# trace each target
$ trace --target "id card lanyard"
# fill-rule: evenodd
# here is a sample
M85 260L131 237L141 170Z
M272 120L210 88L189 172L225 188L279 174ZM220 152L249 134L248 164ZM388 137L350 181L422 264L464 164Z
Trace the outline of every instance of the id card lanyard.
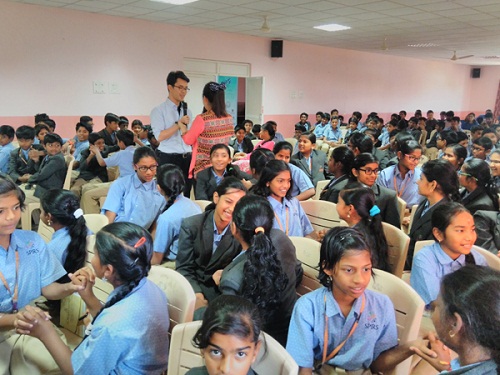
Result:
M328 318L326 314L326 301L327 297L325 293L324 299L325 309L325 318L324 339L324 343L322 361L316 368L318 371L322 366L324 364L331 359L336 356L345 344L348 339L352 336L358 325L360 319L365 307L365 294L362 295L362 302L361 306L360 311L347 337L327 356L328 340Z
M283 227L280 219L276 213L276 211L274 214L278 224L281 230L287 235L288 235L289 229L289 209L290 208L286 207L286 216L285 221L286 219L285 226L285 230L283 230Z
M12 313L17 313L18 311L18 285L19 265L20 261L19 260L19 254L16 246L15 254L16 268L15 278L14 291L15 292L12 292L7 281L4 276L2 272L0 270L0 279L2 280L3 284L10 295L12 299Z

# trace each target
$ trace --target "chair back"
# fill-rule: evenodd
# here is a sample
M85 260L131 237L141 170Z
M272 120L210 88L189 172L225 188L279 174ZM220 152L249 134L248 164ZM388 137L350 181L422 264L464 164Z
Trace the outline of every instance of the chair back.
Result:
M402 277L405 263L408 251L410 240L409 236L405 234L402 230L388 223L382 222L383 229L386 240L388 244L388 261L390 268L392 274L400 278Z
M294 148L298 141L295 137L288 137L290 138L285 138L285 141L291 144L292 146L292 148Z
M331 180L321 180L317 182L316 186L316 190L315 194L312 199L317 200L321 199L320 198L320 195L322 191L330 181Z
M75 163L75 158L71 155L67 155L65 156L64 156L67 168L67 171L63 185L63 189L68 190L70 189L71 185L71 178L73 169L74 161Z
M309 238L291 236L290 239L295 246L297 259L302 263L303 275L300 285L296 289L297 295L301 296L322 286L321 285L318 280L318 268L320 257L320 243Z
M260 139L255 139L251 140L253 145L255 146L262 140Z
M51 241L54 231L55 230L51 227L50 227L47 225L40 219L38 228L37 232L43 239L46 243L49 243Z
M400 223L402 223L405 216L405 212L407 205L405 201L400 197L397 197L397 205L400 216Z
M193 200L194 204L195 203L201 208L202 212L204 212L206 207L212 203L212 201L206 200Z
M169 360L168 375L183 375L193 367L203 366L203 360L199 349L193 346L192 339L203 322L200 321L180 324L175 327L172 332ZM288 352L273 338L266 333L262 332L261 336L262 344L259 354L252 368L259 374L288 375L297 375L299 370L298 366Z
M113 286L109 283L97 277L96 276L95 283L93 289L93 293L103 305L106 301L109 295L113 290ZM88 235L87 238L87 253L86 266L93 268L91 264L91 260L94 255L95 244L96 236L94 235Z
M500 258L494 254L485 249L475 245L473 247L474 251L475 250L479 253L485 258L487 263L490 268L500 271Z
M416 254L424 247L432 244L436 241L433 240L423 240L415 242L413 257L414 260Z
M152 266L149 272L148 278L164 291L167 297L168 303L168 309L170 321L170 327L169 331L171 333L176 324L190 322L193 320L194 309L196 298L193 288L186 278L175 270L159 266Z
M87 227L95 234L105 226L109 224L109 220L108 219L105 215L99 214L84 214L83 216L86 222Z
M370 282L368 289L376 291L386 295L391 299L395 309L396 321L398 332L398 340L400 345L416 339L418 336L425 305L425 303L415 290L414 290L405 282L399 278L387 272L377 269L373 269L374 276ZM384 375L409 375L413 358L409 358L395 367L393 371L384 372Z
M411 230L412 225L418 205L413 205L411 209L410 214L409 224L407 229L407 233L409 234Z
M309 219L314 229L314 230L318 231L324 229L329 229L338 226L348 226L344 221L340 219L336 209L336 204L328 201L310 200L305 201L301 201L300 203L302 207Z

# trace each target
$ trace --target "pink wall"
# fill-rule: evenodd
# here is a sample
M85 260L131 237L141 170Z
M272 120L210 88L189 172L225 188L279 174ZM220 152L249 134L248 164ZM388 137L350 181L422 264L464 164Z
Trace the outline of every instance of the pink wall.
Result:
M0 44L2 55L0 62L0 123L10 123L16 126L26 123L31 124L34 113L45 112L58 121L58 131L64 136L71 135L78 117L83 114L93 116L97 125L105 113L129 114L129 120L137 117L145 120L151 109L166 97L165 78L169 70L182 69L184 57L251 63L252 76L264 76L264 113L266 119L279 119L280 131L290 137L299 113L305 111L311 114L336 108L346 115L357 109L365 114L374 111L387 115L405 108L410 114L416 109L467 111L471 108L477 111L494 104L500 68L483 68L481 80L470 79L470 67L446 62L436 62L329 48L284 41L284 58L272 60L269 56L269 39L246 36L68 10L5 2L0 0ZM92 81L117 82L120 94L93 94ZM494 90L489 84L486 90L482 84L483 78L489 82L496 81Z

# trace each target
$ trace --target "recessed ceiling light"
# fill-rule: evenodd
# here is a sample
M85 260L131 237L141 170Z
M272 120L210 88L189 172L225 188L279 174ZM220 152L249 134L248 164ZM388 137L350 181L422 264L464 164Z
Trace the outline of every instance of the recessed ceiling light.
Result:
M326 25L314 26L315 30L316 29L322 30L330 32L345 30L351 29L351 27L341 25L337 24L324 24Z
M430 43L420 43L418 44L412 44L408 45L409 47L420 48L438 47L439 46L438 44Z
M183 5L197 1L199 0L152 0L150 1L158 2L175 5Z

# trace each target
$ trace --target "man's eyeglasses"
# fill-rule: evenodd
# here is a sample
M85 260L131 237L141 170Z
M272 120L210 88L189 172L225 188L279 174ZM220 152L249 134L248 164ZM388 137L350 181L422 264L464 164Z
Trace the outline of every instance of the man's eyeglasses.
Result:
M362 169L360 168L359 170L364 172L368 175L377 174L379 173L380 169L376 168L377 169Z
M147 167L149 166L138 166L136 165L137 170L141 171L142 172L147 172L149 170L153 172L157 171L158 165L154 165Z
M180 90L181 91L190 91L190 88L182 86L178 86L174 85L173 87L174 87Z
M423 158L419 157L416 157L412 155L405 154L405 157L409 157L407 158L412 162L421 162L419 161Z

